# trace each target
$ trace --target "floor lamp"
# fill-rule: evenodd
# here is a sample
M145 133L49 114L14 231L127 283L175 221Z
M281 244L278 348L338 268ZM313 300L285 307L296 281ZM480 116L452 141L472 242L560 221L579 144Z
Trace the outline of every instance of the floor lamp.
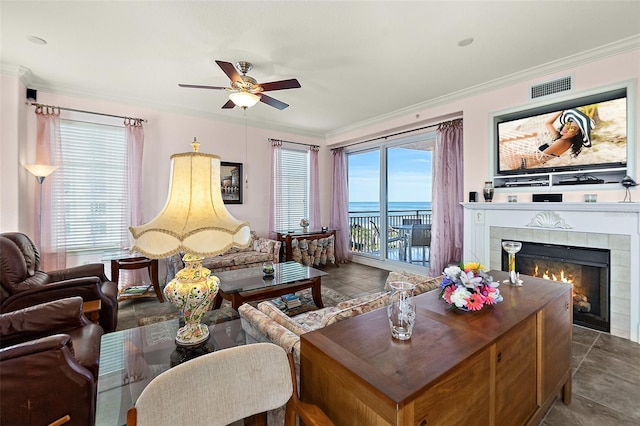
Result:
M46 177L52 174L59 166L36 164L32 164L30 165L26 165L24 166L29 172L35 176L38 182L38 218L37 241L37 245L40 250L42 249L41 244L42 216L42 185Z

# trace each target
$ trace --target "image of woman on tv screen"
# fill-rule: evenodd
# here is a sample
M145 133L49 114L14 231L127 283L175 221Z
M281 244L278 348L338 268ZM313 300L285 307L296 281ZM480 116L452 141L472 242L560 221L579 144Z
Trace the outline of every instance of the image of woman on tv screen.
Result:
M577 109L569 109L552 114L549 119L545 122L545 126L549 132L552 139L549 143L545 143L539 146L535 155L526 155L521 158L520 168L524 169L529 167L542 165L551 159L556 158L568 151L571 150L570 154L572 158L576 158L580 153L584 147L591 147L591 131L595 126L595 122L587 115ZM554 124L559 117L560 128L556 128Z

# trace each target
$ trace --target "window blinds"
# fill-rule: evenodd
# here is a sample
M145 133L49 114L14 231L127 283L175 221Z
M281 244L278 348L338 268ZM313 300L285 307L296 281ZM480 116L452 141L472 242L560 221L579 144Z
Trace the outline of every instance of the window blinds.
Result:
M309 151L286 148L283 147L281 157L282 164L279 182L276 182L280 189L281 196L275 207L275 220L276 230L280 231L295 230L300 228L300 220L308 217L309 191Z
M60 120L60 128L64 174L64 193L57 195L64 204L65 216L66 251L71 252L82 252L120 248L121 242L127 240L128 207L127 178L127 153L125 127L67 120Z

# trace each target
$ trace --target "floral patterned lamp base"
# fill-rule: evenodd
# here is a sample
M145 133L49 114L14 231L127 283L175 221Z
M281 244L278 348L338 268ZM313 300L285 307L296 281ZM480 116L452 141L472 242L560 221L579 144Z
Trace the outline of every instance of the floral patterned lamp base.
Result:
M206 325L200 323L201 318L208 309L218 290L219 284L219 279L211 274L209 269L202 267L202 257L190 254L186 254L183 258L186 267L179 271L176 276L164 289L164 294L169 301L181 311L186 324L177 331L176 344L183 346L191 346L200 344L209 338L209 330Z

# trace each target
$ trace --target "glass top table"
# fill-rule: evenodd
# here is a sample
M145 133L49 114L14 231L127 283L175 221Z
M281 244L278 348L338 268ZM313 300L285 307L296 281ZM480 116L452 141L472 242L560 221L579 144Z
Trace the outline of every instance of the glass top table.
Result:
M126 424L126 414L128 409L133 406L138 397L151 380L173 366L203 354L217 350L246 344L246 339L238 312L228 307L208 312L202 322L209 325L210 337L205 344L198 348L187 351L176 348L175 339L179 323L178 318L149 325L110 333L103 335L101 342L96 414L96 425L105 426L120 426Z
M328 275L326 272L291 261L287 262L274 264L274 277L265 277L262 271L262 267L257 267L212 273L220 279L220 286L214 302L214 309L220 308L223 299L229 300L235 310L243 303L250 301L262 300L280 296L308 288L312 288L312 294L315 305L319 308L323 307L321 295L321 277Z

